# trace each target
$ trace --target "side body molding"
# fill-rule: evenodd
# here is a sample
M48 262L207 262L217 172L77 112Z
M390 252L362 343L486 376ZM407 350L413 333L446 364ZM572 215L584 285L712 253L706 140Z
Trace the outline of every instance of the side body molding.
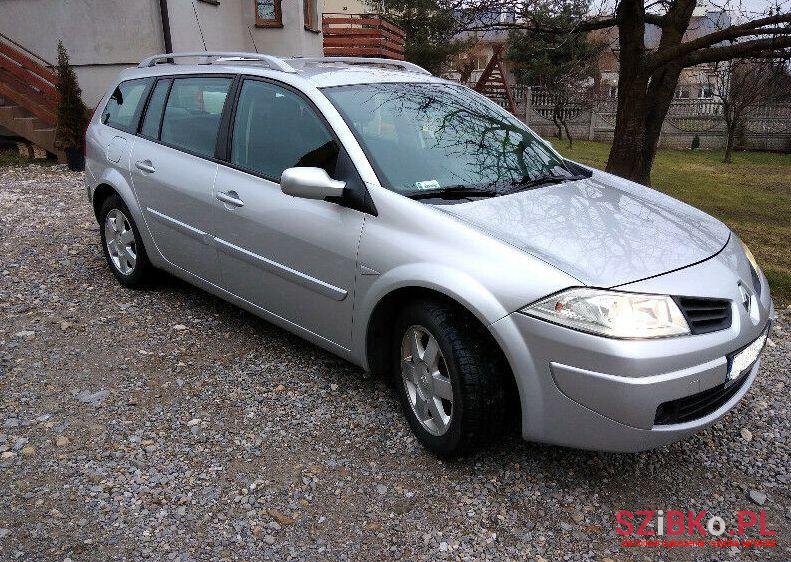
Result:
M280 277L304 287L312 291L337 301L343 301L348 294L347 290L335 286L265 257L247 250L224 240L214 237L215 241L219 250L242 260L254 266L274 274Z

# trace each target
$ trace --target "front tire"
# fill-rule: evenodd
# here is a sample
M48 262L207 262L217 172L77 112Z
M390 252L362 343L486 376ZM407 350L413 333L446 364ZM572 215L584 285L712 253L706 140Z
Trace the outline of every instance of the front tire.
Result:
M404 413L418 440L428 449L441 457L453 457L470 452L487 444L502 435L506 418L505 377L508 371L499 349L493 339L474 317L458 307L438 301L422 300L407 306L399 315L394 333L394 375Z
M152 267L149 261L138 229L127 206L117 194L113 194L106 199L101 208L99 214L101 242L105 258L113 274L120 283L129 288L138 288L150 281Z

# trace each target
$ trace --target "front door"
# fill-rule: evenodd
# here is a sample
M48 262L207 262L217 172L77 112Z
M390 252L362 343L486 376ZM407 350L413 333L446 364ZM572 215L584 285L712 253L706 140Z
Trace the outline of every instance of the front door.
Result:
M346 180L338 169L349 170L350 166L337 166L344 153L311 104L294 91L267 81L246 78L241 87L231 132L229 166L220 165L214 188L216 239L224 288L279 317L345 348L350 348L352 313L357 247L364 219L362 212L328 201L303 199L283 194L278 182L284 169L297 166L322 166L334 179Z
M211 192L218 165L212 161L222 112L232 80L226 77L187 77L172 79L160 79L152 92L132 155L132 173L134 188L147 224L156 245L163 257L176 266L213 283L218 283L217 254L212 242L213 227L211 214L213 203Z

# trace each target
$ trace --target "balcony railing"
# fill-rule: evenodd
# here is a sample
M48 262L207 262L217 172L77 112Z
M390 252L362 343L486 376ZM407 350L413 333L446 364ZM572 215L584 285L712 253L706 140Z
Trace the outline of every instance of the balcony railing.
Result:
M404 30L375 14L352 14L324 13L322 21L324 39L323 43L325 56L381 57L397 60L404 60Z

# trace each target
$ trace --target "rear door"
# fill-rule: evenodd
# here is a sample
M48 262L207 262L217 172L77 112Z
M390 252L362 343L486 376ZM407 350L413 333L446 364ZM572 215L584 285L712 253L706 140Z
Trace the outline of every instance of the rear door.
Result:
M350 347L357 248L365 213L335 202L297 198L283 193L278 182L284 169L297 166L321 166L335 179L347 181L347 190L364 189L350 160L315 107L299 93L282 85L249 77L242 82L232 120L227 164L220 164L215 185L214 215L216 219L216 237L224 288L277 316L345 348Z
M95 128L99 145L103 148L105 161L102 166L106 165L116 169L128 180L130 172L130 149L135 139L134 135L147 94L154 81L153 77L123 81L117 87L107 102L102 112L100 121L102 125Z
M151 94L132 157L132 172L134 187L148 227L161 254L173 265L213 283L218 283L217 253L212 243L213 228L211 214L212 205L211 190L217 170L214 154L223 109L233 81L231 77L211 75L178 77L159 79Z

